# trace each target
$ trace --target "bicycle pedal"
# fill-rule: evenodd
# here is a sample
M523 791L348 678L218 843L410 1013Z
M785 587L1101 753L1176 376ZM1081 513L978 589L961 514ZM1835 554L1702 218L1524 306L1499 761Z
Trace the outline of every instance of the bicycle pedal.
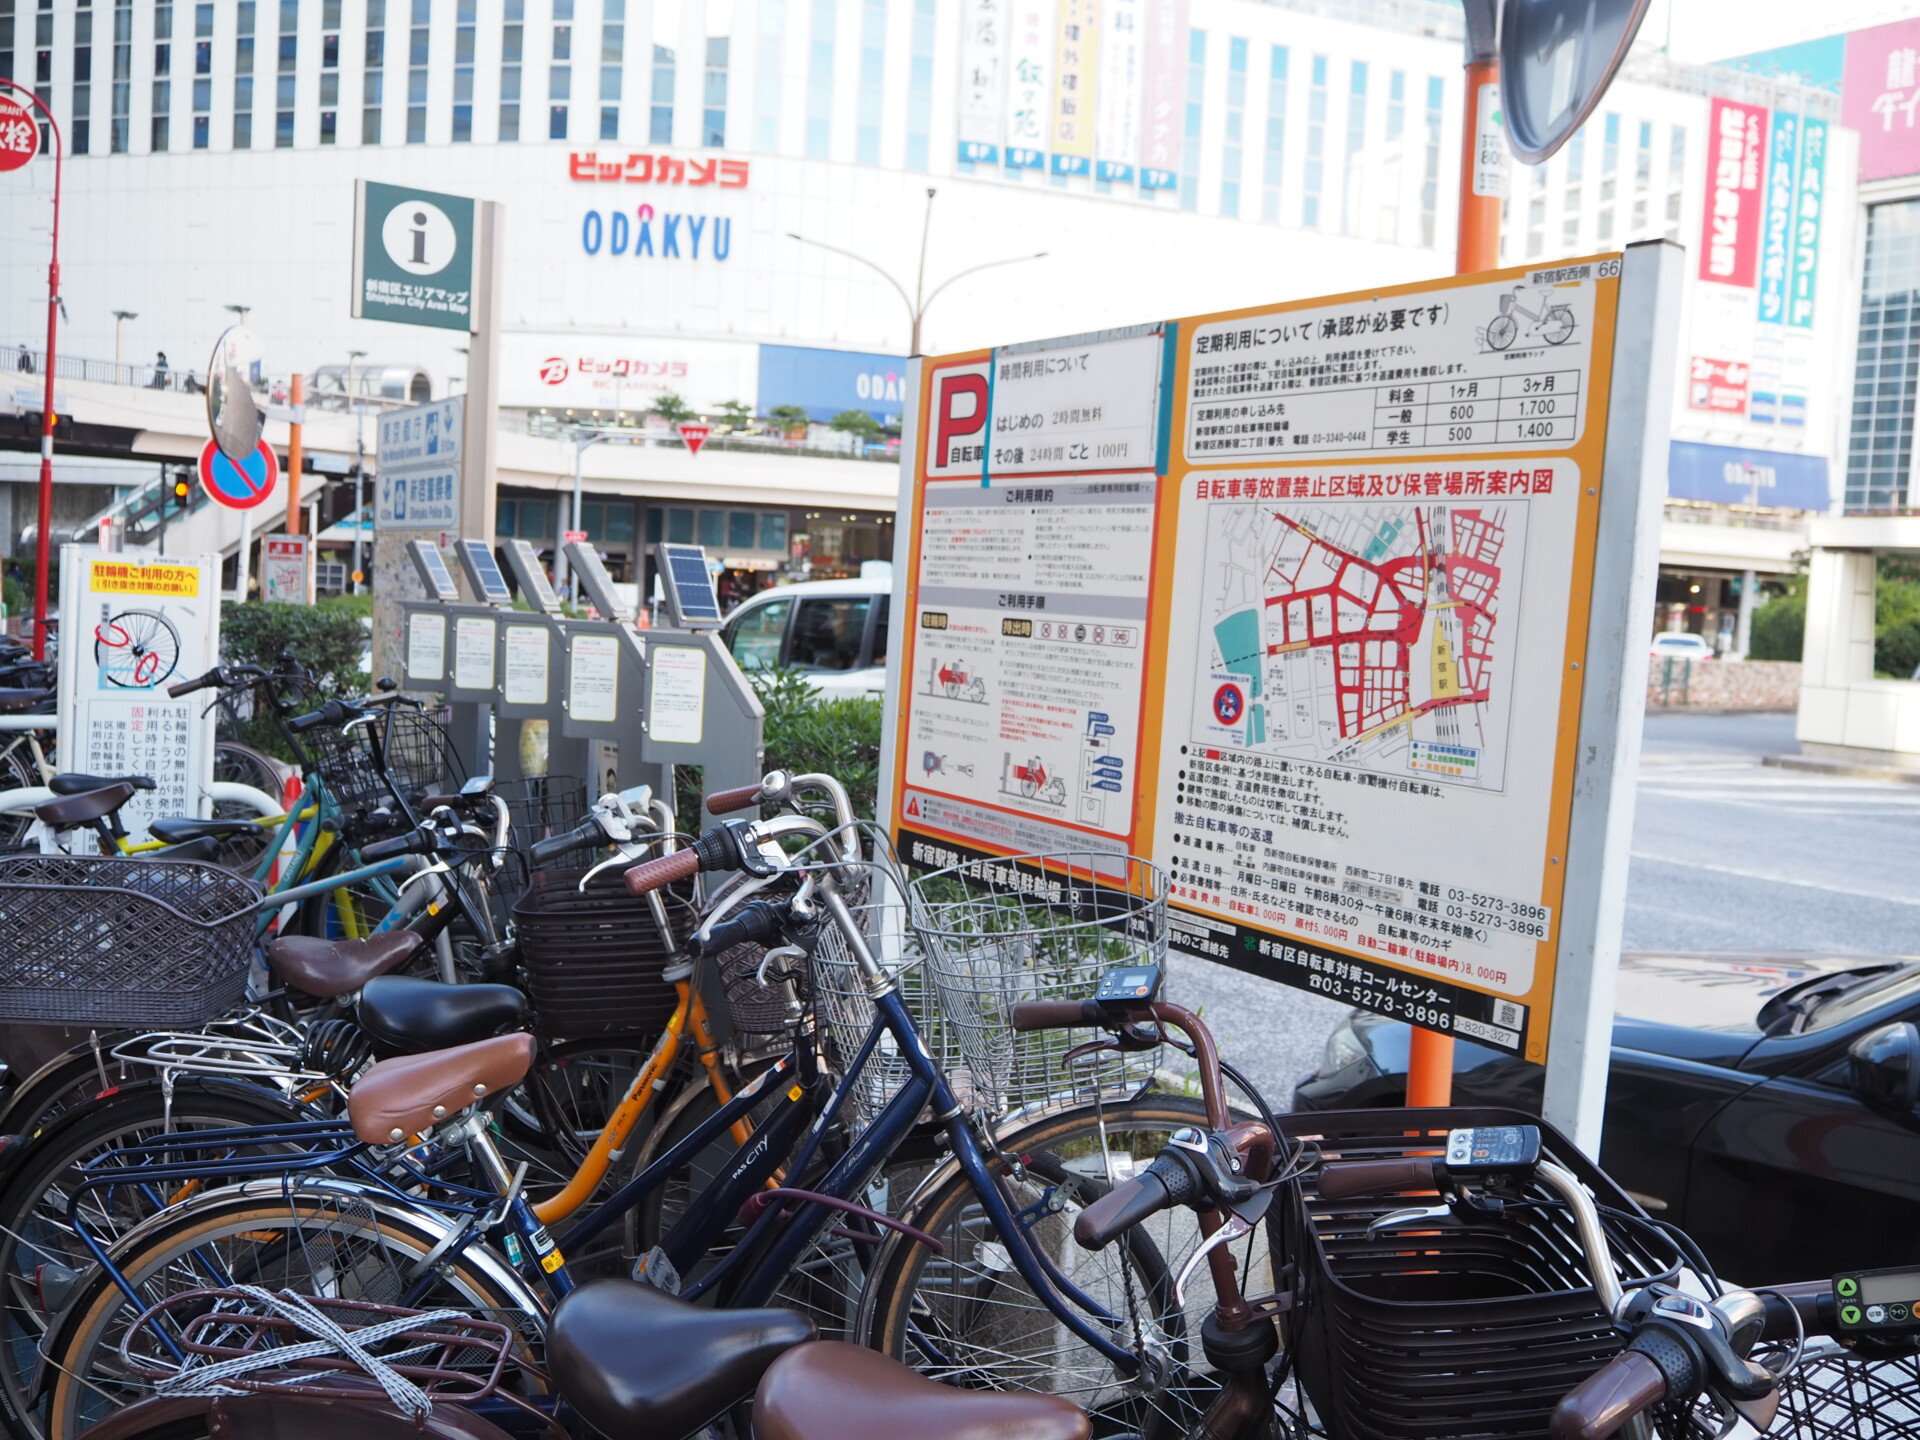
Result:
M632 1272L632 1279L672 1295L679 1295L682 1285L681 1278L676 1268L660 1246L656 1246L638 1260Z

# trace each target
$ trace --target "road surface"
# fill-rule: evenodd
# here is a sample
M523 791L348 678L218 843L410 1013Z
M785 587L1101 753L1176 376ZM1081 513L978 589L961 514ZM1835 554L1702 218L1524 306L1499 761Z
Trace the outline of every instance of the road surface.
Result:
M1920 784L1829 776L1762 765L1762 756L1795 753L1792 715L1659 715L1647 718L1638 788L1625 926L1628 949L1920 954ZM1340 1005L1203 962L1185 960L1174 971L1174 995L1202 1009L1227 1058L1241 1064L1276 1104L1287 1104L1295 1080L1317 1067L1327 1035L1344 1010Z

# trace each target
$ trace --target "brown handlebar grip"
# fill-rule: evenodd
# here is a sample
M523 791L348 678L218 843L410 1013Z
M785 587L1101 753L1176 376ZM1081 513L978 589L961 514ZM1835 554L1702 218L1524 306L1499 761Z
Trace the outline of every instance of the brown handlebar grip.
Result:
M1029 1031L1084 1027L1100 1023L1100 1011L1091 1001L1033 1001L1017 1002L1011 1007L1010 1020L1011 1028L1016 1031Z
M1549 1433L1553 1440L1605 1440L1632 1419L1666 1398L1666 1379L1659 1367L1646 1355L1630 1350L1617 1354L1608 1364L1579 1384L1562 1399L1550 1418Z
M1408 1191L1430 1191L1437 1188L1436 1160L1430 1158L1407 1158L1395 1160L1336 1162L1323 1165L1317 1174L1317 1187L1321 1198L1336 1199Z
M761 798L762 785L757 782L751 785L716 792L707 798L706 807L709 813L716 816L732 813L756 805Z
M695 875L700 870L700 857L694 849L683 849L644 862L624 872L625 883L630 895L641 896Z

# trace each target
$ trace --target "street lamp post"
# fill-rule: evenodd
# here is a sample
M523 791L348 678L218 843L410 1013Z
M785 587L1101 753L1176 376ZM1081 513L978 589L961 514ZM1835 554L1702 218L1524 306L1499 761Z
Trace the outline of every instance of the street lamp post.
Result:
M45 660L49 572L51 564L52 452L55 423L55 383L57 328L60 311L58 252L64 147L61 131L50 109L26 86L8 77L0 77L0 86L16 92L45 119L54 152L54 181L48 285L48 303L36 545L37 562L34 649L35 660Z
M123 326L126 321L138 319L138 313L124 310L113 310L112 313L116 321L115 344L115 363L117 371L122 362L122 344Z
M571 513L571 524L561 526L562 534L556 536L555 575L557 588L569 589L569 599L577 605L579 596L574 592L564 550L564 531L569 530L579 532L582 528L583 494L583 458L585 450L595 444L619 437L617 432L588 432L576 430Z
M919 255L914 295L909 296L905 288L878 264L851 251L790 232L788 238L837 254L862 264L875 271L893 287L908 309L910 320L910 359L922 354L922 325L927 310L940 293L960 279L986 269L1043 258L1050 252L1039 252L992 261L970 267L950 276L928 293L925 288L925 271L933 201L936 189L929 186Z
M358 359L365 358L367 352L360 350L348 350L347 385L348 404L355 421L356 443L354 531L353 544L353 594L364 593L363 538L365 527L365 482L364 469L365 455L362 411L356 387L355 368Z

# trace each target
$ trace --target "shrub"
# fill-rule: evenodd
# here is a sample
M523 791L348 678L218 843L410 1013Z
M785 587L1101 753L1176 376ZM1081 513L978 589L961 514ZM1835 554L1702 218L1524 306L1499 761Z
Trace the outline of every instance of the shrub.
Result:
M1805 624L1805 597L1803 592L1791 591L1786 594L1769 599L1755 609L1751 622L1749 658L1757 660L1801 661Z
M766 713L764 732L765 768L799 773L822 772L835 776L846 786L858 817L872 820L876 806L883 710L879 698L823 699L800 671L788 668L756 670L747 675ZM681 785L677 799L683 828L695 828L690 818L700 813L691 775Z
M257 601L222 606L222 661L272 667L285 651L309 670L315 688L314 701L363 692L366 680L358 665L368 636L358 612L366 607L370 597L341 597L351 603L323 602L313 607ZM282 760L293 760L270 716L253 715L237 720L237 738Z

